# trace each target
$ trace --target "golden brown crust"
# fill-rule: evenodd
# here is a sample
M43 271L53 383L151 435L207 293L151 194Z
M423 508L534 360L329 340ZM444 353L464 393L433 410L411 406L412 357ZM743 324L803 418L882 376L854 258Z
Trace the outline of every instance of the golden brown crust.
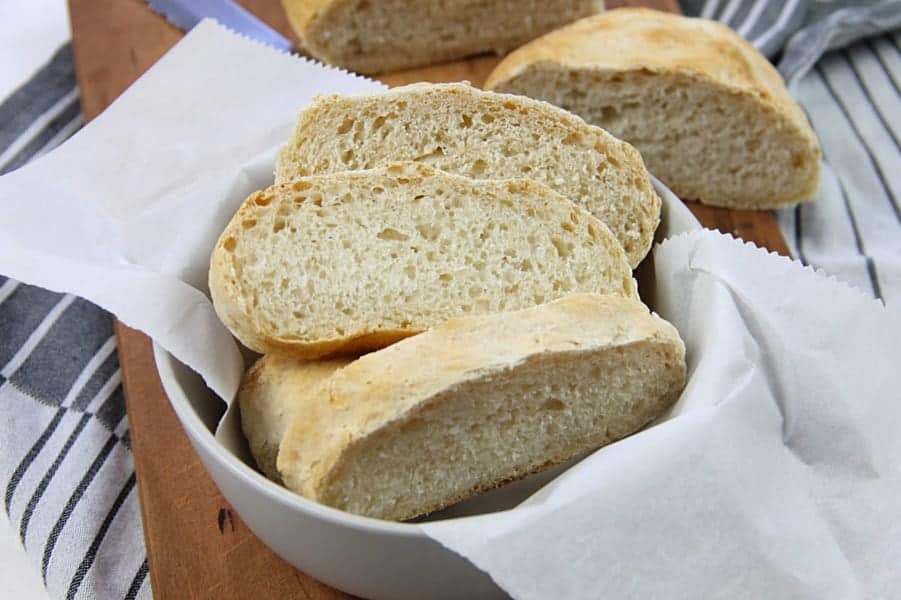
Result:
M329 500L329 490L346 465L372 445L379 435L389 435L436 403L452 397L468 384L527 362L574 352L591 352L628 344L654 342L672 345L683 358L685 349L676 330L637 301L613 296L578 294L538 307L508 313L453 319L425 333L359 359L332 377L328 382L329 398L303 421L295 420L286 432L277 464L286 486L313 500ZM462 493L438 505L422 508L421 514L437 510L466 496ZM484 482L475 491L491 488L498 482ZM547 457L554 464L570 457L573 452L564 457ZM416 514L403 514L393 518L412 519ZM526 476L530 470L512 476Z
M432 322L412 319L403 326L374 324L358 322L339 337L322 337L317 334L291 336L277 330L278 325L262 323L255 302L264 292L249 285L234 251L238 244L256 242L245 232L279 210L295 210L298 206L309 203L316 186L356 180L368 184L376 180L385 186L426 184L438 177L443 177L472 194L474 188L500 190L521 195L523 202L543 202L562 211L579 211L585 220L593 224L600 237L598 247L609 253L612 268L623 280L616 282L616 288L603 290L637 297L637 291L622 249L608 229L599 221L555 192L532 180L488 181L475 181L444 173L421 163L394 163L378 169L313 176L273 186L265 190L251 194L236 213L214 247L210 262L209 283L215 310L229 330L247 347L262 354L275 353L306 360L341 355L354 355L378 349L423 331ZM300 200L295 192L313 190Z
M328 9L337 2L334 0L282 0L282 5L285 11L290 25L300 39L302 44L307 45L307 32L310 25L322 11Z
M536 20L525 21L521 20L490 36L477 27L465 29L467 24L479 23L479 16L488 15L496 16L504 9L491 0L453 0L442 2L422 2L410 3L401 14L387 13L389 19L399 19L403 22L428 20L432 33L430 37L407 36L403 39L383 39L385 34L380 28L369 27L365 35L358 31L351 44L340 45L334 42L335 35L344 32L349 16L360 10L361 3L372 17L373 11L386 10L378 1L338 0L282 0L289 23L301 41L304 49L317 58L331 64L362 73L388 72L436 63L490 51L502 54L560 25L603 10L603 0L569 0L562 2L565 12L544 14L539 28ZM369 34L384 48L376 51L370 46L359 46L364 36ZM449 35L455 26L464 28L469 36L457 37ZM419 43L410 43L415 38Z
M336 359L325 361L299 361L276 355L267 355L258 360L245 374L237 394L237 400L240 410L242 427L252 454L262 472L275 482L282 483L276 467L278 450L283 434L297 410L304 410L321 399L321 384L338 369L349 363L351 359Z
M587 153L597 152L625 173L635 186L631 204L617 203L615 210L626 217L640 229L640 239L632 240L620 238L632 268L636 268L650 250L660 220L662 201L655 191L645 164L638 150L599 127L588 124L578 116L545 102L511 94L487 93L464 82L440 84L417 83L374 94L352 95L327 94L315 97L311 105L301 112L292 139L280 149L276 172L276 182L289 181L317 169L311 157L317 151L309 145L322 136L321 122L331 113L345 113L351 118L373 108L400 111L399 106L424 107L452 106L460 112L499 107L520 114L523 127L534 127L547 136L559 134ZM596 185L585 198L571 197L597 216L607 191L600 185ZM523 175L511 170L510 177L519 177ZM393 159L413 159L412 155Z
M534 62L551 61L569 68L589 68L603 70L626 70L675 71L694 77L705 78L736 92L749 93L770 104L789 117L800 130L805 129L813 136L803 112L789 94L779 73L755 48L728 27L715 21L685 17L644 8L620 8L598 15L588 17L541 37L513 52L498 65L486 81L485 89L493 89L521 72Z
M801 139L808 155L805 160L809 167L804 174L805 185L788 197L761 199L760 205L747 208L759 208L789 204L810 198L815 192L818 182L820 151L818 141L803 111L790 95L779 73L754 47L725 25L704 19L689 18L642 8L621 8L581 20L537 39L513 52L498 65L486 81L485 89L509 89L510 83L532 70L592 71L610 76L625 72L640 72L646 74L663 74L702 84L714 85L725 93L745 97L758 104L777 121L779 128L792 132ZM701 199L711 204L724 199L714 197ZM669 182L679 194L677 182Z

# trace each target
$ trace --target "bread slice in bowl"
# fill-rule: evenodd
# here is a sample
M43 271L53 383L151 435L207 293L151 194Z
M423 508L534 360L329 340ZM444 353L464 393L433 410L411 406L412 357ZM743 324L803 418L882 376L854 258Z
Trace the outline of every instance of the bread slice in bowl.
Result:
M478 179L503 179L528 178L543 183L583 207L606 224L621 243L634 269L649 251L660 217L660 202L640 155L634 148L574 115L549 104L521 97L481 91L463 83L451 84L413 84L377 94L320 96L301 113L293 137L279 154L275 182L285 182L307 175L370 168L401 160L421 162L446 171Z
M519 311L453 319L429 331L363 357L336 372L322 389L321 398L308 410L296 414L283 439L276 464L286 486L308 498L345 511L388 520L405 520L435 511L504 482L520 478L632 434L659 416L678 398L685 381L684 346L675 328L634 299L581 294Z
M415 163L400 163L375 169L313 176L277 185L249 197L231 220L212 252L209 281L214 306L222 321L246 347L261 353L277 353L305 359L341 354L356 354L386 346L456 316L514 310L543 303L575 292L610 293L637 298L636 285L622 248L604 223L546 186L530 180L474 180Z

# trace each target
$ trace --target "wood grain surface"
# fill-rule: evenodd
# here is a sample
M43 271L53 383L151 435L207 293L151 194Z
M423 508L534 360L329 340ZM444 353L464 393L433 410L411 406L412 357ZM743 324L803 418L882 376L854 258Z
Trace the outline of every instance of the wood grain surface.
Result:
M204 469L177 420L159 381L152 355L150 341L145 335L117 323L118 349L128 409L153 592L157 600L213 598L221 599L270 598L319 600L349 597L326 586L288 565L261 543L232 511ZM184 35L148 9L142 0L69 0L73 45L83 112L87 120L97 116ZM703 225L721 230L787 255L786 246L771 212L735 211L689 204ZM468 60L384 75L379 78L390 85L421 81L449 81L468 80L479 86L499 59L492 57L478 57ZM296 42L278 0L246 0L240 3L273 27ZM647 6L678 12L677 0L608 2L608 7L625 4Z

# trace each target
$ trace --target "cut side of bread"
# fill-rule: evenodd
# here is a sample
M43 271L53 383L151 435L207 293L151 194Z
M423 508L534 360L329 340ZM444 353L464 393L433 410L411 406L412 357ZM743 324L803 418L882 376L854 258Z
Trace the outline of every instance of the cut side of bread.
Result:
M276 355L268 355L259 359L245 375L237 395L243 432L248 441L249 449L261 471L271 480L281 484L281 478L276 467L277 454L282 439L295 413L307 411L322 395L321 385L337 370L351 362L350 358L315 361L301 361Z
M512 53L498 65L485 84L487 88L541 99L567 109L638 147L650 170L682 198L725 207L751 209L774 208L813 199L819 180L820 148L805 114L790 96L778 71L752 46L727 27L719 23L637 8L624 8L581 20L536 40Z
M349 512L389 520L404 520L435 511L472 495L545 468L629 435L652 421L676 400L685 382L684 346L675 328L632 298L581 294L520 311L451 320L427 332L361 358L332 376L316 409L293 421L283 439L277 465L286 486L306 497Z
M503 179L526 178L539 181L591 212L609 227L624 248L633 269L649 251L660 216L660 202L640 155L634 148L571 114L552 105L526 98L480 91L466 84L416 84L373 95L347 96L335 95L319 96L300 116L293 139L280 151L275 182L285 182L307 175L376 167L398 160L421 162L452 173L478 179Z
M528 15L528 18L511 18L512 4L488 0L445 0L441 2L397 0L282 0L290 24L300 39L305 50L315 57L328 63L362 73L386 72L444 61L488 51L504 53L546 32L583 17L603 10L603 0L517 0L515 10L518 15Z
M479 181L450 174L416 163L400 163L377 169L308 177L260 191L247 199L221 236L211 256L210 285L214 306L222 321L245 346L262 353L279 353L305 359L377 349L455 316L514 310L543 303L575 292L612 293L637 298L636 286L621 246L603 223L547 187L529 180Z

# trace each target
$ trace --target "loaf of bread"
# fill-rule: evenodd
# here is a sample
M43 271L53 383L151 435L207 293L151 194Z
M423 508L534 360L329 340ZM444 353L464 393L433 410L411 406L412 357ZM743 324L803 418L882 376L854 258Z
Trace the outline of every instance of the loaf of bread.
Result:
M285 434L278 455L278 469L286 486L310 499L350 512L388 520L404 520L435 511L479 492L548 467L631 434L655 419L676 400L685 382L684 346L675 328L632 298L581 294L522 311L453 319L427 332L361 358L334 374L314 409L298 413Z
M603 0L444 0L440 2L432 0L282 0L289 22L309 54L325 62L362 73L386 72L449 60L488 51L504 53L546 32L583 17L603 10Z
M283 436L294 414L309 409L322 395L321 386L335 371L349 363L353 359L347 358L313 361L301 361L276 355L266 355L257 361L245 375L237 395L243 431L247 439L250 451L261 471L275 482L282 483L276 467L277 454Z
M486 83L486 88L542 99L562 107L636 145L651 171L681 197L719 206L748 209L774 208L811 199L818 186L820 155L819 144L801 108L791 98L779 74L757 50L724 24L638 8L622 8L584 19L538 39L512 53L496 67Z
M605 222L624 247L633 269L649 251L660 216L660 203L640 155L634 148L573 115L550 104L516 96L488 93L460 84L416 84L373 95L347 96L334 95L320 96L301 114L293 139L280 151L275 182L286 182L300 176L380 166L392 161L409 160L427 163L442 170L479 179L529 178L547 185Z
M223 323L248 347L261 353L279 353L304 359L374 350L427 329L453 316L512 310L540 304L575 292L612 293L637 298L635 283L621 246L603 223L550 189L530 180L474 180L415 163L398 163L377 169L313 176L274 186L248 197L225 230L212 253L209 279L214 306Z

